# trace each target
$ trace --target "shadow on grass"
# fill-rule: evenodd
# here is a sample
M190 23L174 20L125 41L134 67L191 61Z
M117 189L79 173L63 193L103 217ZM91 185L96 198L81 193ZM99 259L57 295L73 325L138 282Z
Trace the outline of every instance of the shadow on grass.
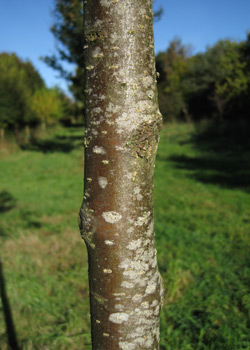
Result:
M38 140L34 139L33 141L28 144L23 144L19 147L24 150L36 151L45 153L58 152L69 153L73 150L82 146L83 146L83 135L74 135L74 131L80 131L72 127L70 130L71 134L69 135L57 135L55 136L51 139L42 139Z
M206 155L203 157L196 157L194 158L186 156L171 156L169 160L176 163L176 167L182 169L191 170L190 176L195 179L199 181L203 182L207 184L211 183L222 187L233 188L238 188L242 189L246 191L250 191L250 164L246 164L246 162L239 160L241 159L227 157L228 159L215 155L214 157L210 155Z
M16 200L12 195L12 194L7 191L4 190L0 192L0 214L6 213L7 212L14 208L16 205ZM4 229L3 229L0 224L0 237L6 237L7 235Z
M0 192L0 213L3 213L8 211L12 209L16 206L16 201L14 197L7 191L4 190Z
M250 123L242 122L236 123L211 123L198 127L196 131L189 142L198 152L200 156L192 157L185 155L171 155L168 159L173 162L177 168L188 170L190 172L189 176L207 184L213 184L228 188L238 188L248 192L250 191Z
M6 291L4 275L2 267L1 259L0 261L0 293L2 305L2 309L4 316L8 341L9 346L10 350L18 350L19 348L17 340L15 328L13 319L11 309Z
M41 222L37 219L38 215L38 214L32 211L28 210L23 210L23 208L20 212L20 216L21 216L24 223L27 228L39 229L43 226Z

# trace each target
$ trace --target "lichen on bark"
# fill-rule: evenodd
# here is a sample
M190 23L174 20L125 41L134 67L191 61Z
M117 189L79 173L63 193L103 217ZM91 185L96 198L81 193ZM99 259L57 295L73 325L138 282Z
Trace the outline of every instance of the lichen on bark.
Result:
M84 17L85 102L86 125L85 136L85 165L84 198L79 217L80 230L88 249L92 340L93 350L157 350L159 345L159 315L163 293L161 278L158 271L154 235L153 208L153 182L154 166L161 124L161 116L158 108L154 54L152 0L91 0L84 3Z

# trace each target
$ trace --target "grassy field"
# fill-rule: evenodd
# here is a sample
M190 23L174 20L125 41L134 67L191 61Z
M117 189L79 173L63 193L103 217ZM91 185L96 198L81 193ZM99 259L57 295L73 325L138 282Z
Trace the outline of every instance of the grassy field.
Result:
M162 131L155 172L155 223L159 265L166 289L165 305L161 314L161 350L250 350L250 144L244 127L239 134L233 130L199 131L192 125L166 125ZM5 280L6 294L4 303L8 302L11 309L19 347L23 350L90 350L90 324L88 298L87 258L84 244L80 238L77 225L77 217L82 198L83 184L83 128L72 127L67 129L59 128L49 131L47 137L20 149L11 143L2 143L0 170L0 257L2 264L1 278ZM6 332L4 313L7 306L0 303L0 350L6 350L10 331Z

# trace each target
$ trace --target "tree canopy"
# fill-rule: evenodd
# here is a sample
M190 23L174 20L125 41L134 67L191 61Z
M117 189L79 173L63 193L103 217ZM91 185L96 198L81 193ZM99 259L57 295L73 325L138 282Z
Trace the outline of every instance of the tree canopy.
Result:
M56 88L48 89L40 75L30 61L23 61L15 53L0 53L0 60L0 128L17 128L26 125L35 125L43 122L48 123L63 118L65 113L65 106L67 98Z
M158 53L156 57L156 62L157 70L160 75L158 81L158 87L160 108L166 120L184 120L190 118L194 120L199 120L203 118L217 118L221 120L232 120L236 118L248 118L249 104L250 78L249 49L250 35L248 34L247 39L242 42L235 42L228 39L218 41L214 46L210 47L203 53L199 53L195 55L190 55L189 47L182 44L180 39L176 38L169 45L165 52Z
M69 88L77 102L83 101L83 58L82 54L83 50L83 4L81 1L73 0L55 0L55 5L53 13L54 19L54 23L50 29L54 36L57 43L56 50L56 54L49 56L45 56L43 59L48 65L58 71L61 75L63 77L69 81ZM62 62L67 62L68 64L72 64L72 70L66 69Z
M57 45L56 48L56 53L50 56L44 56L43 59L48 65L59 72L61 76L69 82L69 88L75 98L77 113L83 113L84 89L84 73L83 50L83 2L75 0L54 0L54 9L52 13L53 14L54 22L50 29L56 40ZM154 19L159 20L163 11L161 7L154 12ZM68 65L73 65L71 70ZM64 63L68 64L66 67Z

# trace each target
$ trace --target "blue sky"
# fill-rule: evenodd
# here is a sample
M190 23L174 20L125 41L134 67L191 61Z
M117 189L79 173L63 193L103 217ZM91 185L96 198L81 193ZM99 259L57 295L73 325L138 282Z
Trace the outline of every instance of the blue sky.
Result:
M172 39L176 36L180 37L184 44L191 44L194 52L204 51L207 45L213 45L217 40L221 39L230 38L234 40L244 40L246 37L246 32L250 30L250 0L156 0L155 6L162 6L164 12L160 21L155 24L154 32L155 36L155 46L156 52L165 50ZM53 22L51 11L53 8L53 0L0 0L0 51L14 52L23 59L29 59L40 73L48 86L58 85L65 90L67 86L63 80L57 78L58 73L45 65L39 58L40 56L49 55L55 52L55 41L49 29Z

